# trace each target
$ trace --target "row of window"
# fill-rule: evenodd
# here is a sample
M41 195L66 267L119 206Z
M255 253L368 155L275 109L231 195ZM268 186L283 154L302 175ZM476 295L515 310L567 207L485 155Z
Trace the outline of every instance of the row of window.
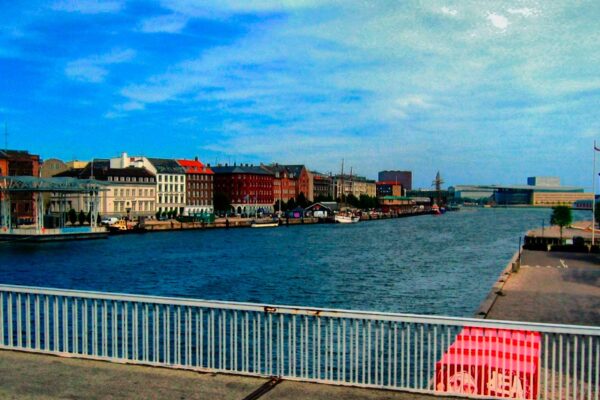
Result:
M180 203L184 203L184 198L183 196L175 195L165 195L163 198L163 195L159 195L159 199L158 203ZM164 202L163 201L164 198Z
M206 183L199 183L193 182L195 183L188 183L188 188L197 189L207 189L213 186Z
M168 192L183 192L184 190L184 185L182 184L165 184L164 187L164 191L163 189L163 185L159 183L158 187L158 191L161 192L165 191Z
M208 200L203 199L201 200L194 200L187 202L191 204L187 204L189 205L193 205L197 206L204 205L212 205L212 202Z
M158 177L158 182L173 182L177 183L180 182L184 183L184 176L182 175L163 175L159 174Z
M114 204L116 212L127 212L128 208L131 211L154 211L154 201L134 201L130 203L122 201L115 201Z
M187 194L188 198L197 197L210 197L210 192L208 191L188 191Z
M131 197L129 196L135 197L136 195L136 189L114 189L115 193L115 197ZM140 197L153 197L154 195L154 190L152 189L141 189L141 188L137 190L137 196Z
M187 175L188 182L189 181L212 181L213 179L212 175L190 174L192 175Z
M117 177L109 176L107 181L122 182L135 182L146 183L150 183L154 182L154 178L152 177Z

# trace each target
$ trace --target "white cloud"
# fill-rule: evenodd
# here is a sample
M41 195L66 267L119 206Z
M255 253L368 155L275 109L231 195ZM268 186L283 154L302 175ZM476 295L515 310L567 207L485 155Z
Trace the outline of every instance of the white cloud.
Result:
M440 10L443 14L451 16L455 16L459 13L458 12L456 9L452 9L448 7L444 6L443 8L442 6Z
M146 19L141 22L140 29L142 32L149 33L177 33L181 32L188 22L188 18L181 15L175 14L169 14L167 15L163 15Z
M73 79L87 82L96 83L102 82L109 73L107 65L123 63L129 61L135 57L135 51L129 49L124 50L116 50L106 54L87 57L69 62L65 69L65 74L69 77Z
M505 30L508 26L509 22L507 18L499 14L493 13L488 13L487 19L497 28L501 30Z
M508 8L507 11L508 13L513 14L520 15L524 17L528 17L535 16L539 14L539 10L525 7L523 8Z
M124 5L124 1L112 0L60 0L51 5L52 9L59 11L76 12L83 14L114 13L121 10Z

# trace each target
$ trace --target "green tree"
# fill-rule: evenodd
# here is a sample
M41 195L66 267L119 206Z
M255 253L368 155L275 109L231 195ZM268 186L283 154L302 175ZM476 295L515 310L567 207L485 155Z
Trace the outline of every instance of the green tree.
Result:
M277 200L274 205L274 210L277 211L285 211L286 209L286 203L281 201L282 200Z
M354 194L350 193L346 198L346 202L350 205L354 207L359 207L360 203L359 200Z
M553 208L550 224L559 226L560 230L560 238L562 243L563 232L563 227L568 226L572 223L572 212L570 207L566 206L557 206Z
M75 210L74 209L70 209L68 213L68 219L72 226L73 225L77 222L77 214Z
M229 197L226 193L220 192L216 192L214 195L214 206L215 210L223 212L229 211L231 208L231 201Z
M296 208L296 200L295 202L294 198L290 198L287 203L286 208L288 210L294 210L292 209Z
M159 211L157 211L155 215L156 219L159 220L161 216L161 212Z
M83 225L84 224L86 220L86 216L82 209L80 212L78 216L79 225Z
M301 193L297 196L296 203L297 205L303 208L306 208L309 204L309 203L305 196L303 192L299 192Z

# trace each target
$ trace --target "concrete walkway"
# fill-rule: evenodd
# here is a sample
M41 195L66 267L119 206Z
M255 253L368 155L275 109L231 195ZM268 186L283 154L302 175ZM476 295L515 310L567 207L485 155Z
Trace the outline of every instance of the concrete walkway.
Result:
M525 250L522 255L520 272L511 274L502 291L503 295L498 297L487 316L488 319L493 319L599 326L600 324L600 254L551 252L534 251Z
M154 399L169 400L208 399L244 399L267 382L267 379L245 377L221 374L204 374L186 371L118 364L9 351L0 351L0 399ZM337 399L356 400L360 399L379 400L430 400L435 397L406 393L283 381L259 398L264 399L308 399L312 400Z

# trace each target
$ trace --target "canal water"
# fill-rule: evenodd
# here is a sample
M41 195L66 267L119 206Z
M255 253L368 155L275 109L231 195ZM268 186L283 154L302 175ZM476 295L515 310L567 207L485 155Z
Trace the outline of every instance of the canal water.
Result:
M464 209L441 216L427 216L368 222L350 225L311 225L266 229L241 229L168 232L110 237L106 240L37 244L0 243L0 283L60 288L157 295L289 305L460 316L471 316L518 247L519 239L526 231L549 221L550 209ZM590 217L583 213L575 213L576 220Z

